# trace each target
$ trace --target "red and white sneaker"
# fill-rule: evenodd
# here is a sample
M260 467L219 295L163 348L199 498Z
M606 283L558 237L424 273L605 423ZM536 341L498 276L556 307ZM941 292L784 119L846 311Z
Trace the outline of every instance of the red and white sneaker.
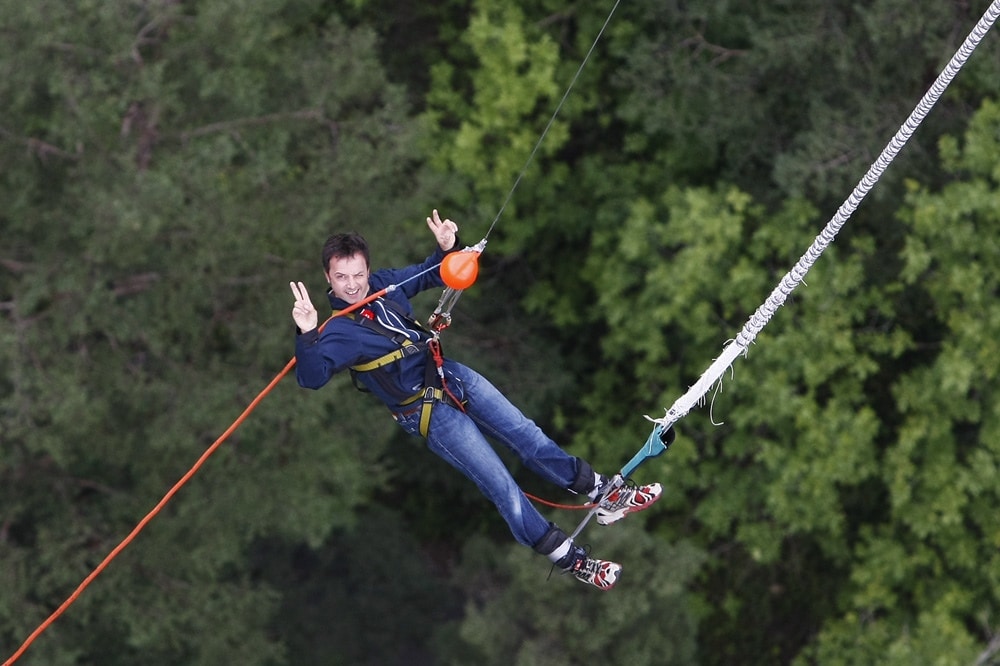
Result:
M618 563L592 558L583 549L579 549L579 557L567 571L572 574L579 580L605 591L612 589L619 579L622 568Z
M596 513L596 521L601 525L608 525L620 520L629 514L646 509L658 500L662 493L662 488L659 483L655 483L639 486L627 481L626 485L616 489L607 497L600 501L599 507Z

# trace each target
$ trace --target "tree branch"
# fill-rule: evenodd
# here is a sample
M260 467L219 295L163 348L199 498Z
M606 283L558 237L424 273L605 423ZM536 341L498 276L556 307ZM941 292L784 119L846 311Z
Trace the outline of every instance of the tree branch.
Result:
M112 287L113 294L118 297L139 293L148 289L161 278L160 274L156 272L148 272L130 276L123 280L116 282Z
M247 127L259 126L291 120L302 120L319 122L335 127L336 123L325 118L319 110L313 109L306 109L292 112L268 114L261 116L238 119L213 123L177 134L181 141L185 142L191 139L216 133L232 131Z
M43 160L50 156L55 156L75 161L79 159L83 152L82 144L78 144L74 154L54 145L38 139L30 137L23 137L12 132L0 126L0 137L3 137L26 146L29 152L34 154Z
M29 267L30 264L13 259L4 258L0 257L0 267L2 267L13 273L18 274L25 272Z
M695 33L695 35L681 42L681 45L685 47L692 47L695 52L704 51L715 55L715 57L711 62L712 65L716 65L735 57L744 55L748 52L743 49L731 49L708 42L701 33Z

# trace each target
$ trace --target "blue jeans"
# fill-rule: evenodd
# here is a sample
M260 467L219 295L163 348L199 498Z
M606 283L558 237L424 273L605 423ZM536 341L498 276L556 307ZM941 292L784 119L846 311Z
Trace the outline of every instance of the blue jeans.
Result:
M552 526L527 498L484 435L494 438L516 454L528 469L561 488L569 489L577 478L580 461L563 450L517 408L483 376L469 368L453 361L446 361L448 385L458 398L466 400L465 411L438 402L433 409L427 439L428 448L473 481L484 495L496 506L517 541L530 547L536 545ZM396 416L397 421L408 433L419 436L420 416L418 412Z

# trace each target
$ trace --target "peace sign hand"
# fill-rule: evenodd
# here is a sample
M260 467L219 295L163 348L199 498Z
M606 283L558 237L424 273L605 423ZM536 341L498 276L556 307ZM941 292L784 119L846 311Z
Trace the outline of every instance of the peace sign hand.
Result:
M305 286L302 282L290 282L290 286L295 299L295 302L292 309L292 316L295 323L301 332L307 332L315 329L318 325L318 314L309 296Z
M438 211L434 209L431 216L426 219L429 228L435 236L441 250L446 252L452 249L456 243L458 227L457 224L449 219L441 220Z

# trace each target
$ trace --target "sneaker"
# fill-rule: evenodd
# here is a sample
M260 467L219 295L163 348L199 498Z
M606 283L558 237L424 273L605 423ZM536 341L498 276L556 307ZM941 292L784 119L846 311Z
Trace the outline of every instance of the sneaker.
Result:
M606 591L612 589L618 581L622 568L618 563L593 558L582 548L578 548L578 557L574 563L567 571L575 576L578 580Z
M649 507L658 500L662 492L662 486L658 483L638 486L628 481L626 484L616 489L607 497L602 500L596 513L596 521L601 525L608 525L624 518L627 514L643 510Z

